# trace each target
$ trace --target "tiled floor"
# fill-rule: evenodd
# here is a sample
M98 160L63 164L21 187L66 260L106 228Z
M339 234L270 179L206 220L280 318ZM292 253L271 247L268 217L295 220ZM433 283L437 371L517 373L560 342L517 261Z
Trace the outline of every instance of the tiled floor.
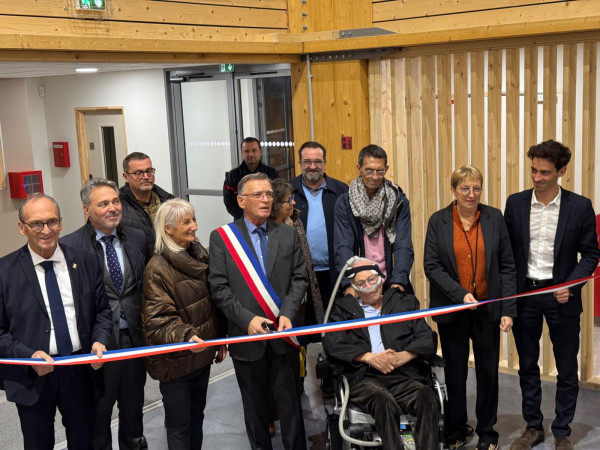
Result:
M240 398L235 376L224 373L219 381L213 383L209 386L204 429L204 448L209 449L235 450L249 448L245 432ZM325 415L318 385L314 373L314 362L321 345L316 344L310 346L309 357L309 373L305 385L307 395L303 397L303 406L308 448L313 449L325 449ZM572 440L576 449L587 450L600 450L600 392L588 390L581 390L575 419L572 425ZM512 441L522 433L524 425L520 412L521 395L517 380L514 376L500 374L500 402L496 429L500 432L500 445L501 449L508 449ZM151 449L166 449L166 437L163 425L163 411L161 405L145 414L145 433ZM546 418L544 424L548 434L553 414L555 385L551 383L543 383L544 398L542 407ZM549 450L554 448L552 435L550 433L543 445L539 445L533 450ZM469 417L474 418L475 397L472 393L469 397ZM468 392L473 393L475 388L474 372L470 369ZM283 449L277 427L277 434L273 439L273 449ZM463 448L472 449L477 443L476 437ZM475 427L475 422L471 419L470 423ZM115 428L112 436L116 435Z

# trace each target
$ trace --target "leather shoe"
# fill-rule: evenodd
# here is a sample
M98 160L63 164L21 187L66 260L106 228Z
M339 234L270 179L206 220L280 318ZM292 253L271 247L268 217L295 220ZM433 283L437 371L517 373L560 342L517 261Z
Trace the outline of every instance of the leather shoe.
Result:
M497 450L498 448L498 444L496 443L479 442L476 448L476 450Z
M269 433L271 437L275 436L276 432L276 431L275 427L274 422L269 421L268 427L269 429Z
M539 443L543 442L545 438L544 430L538 430L532 427L528 427L519 438L516 439L511 445L510 450L528 450Z
M554 440L556 450L573 450L574 448L567 436L563 436L561 437L555 437Z
M146 439L144 435L142 435L142 436L139 440L139 448L142 449L146 449L148 448L148 444Z

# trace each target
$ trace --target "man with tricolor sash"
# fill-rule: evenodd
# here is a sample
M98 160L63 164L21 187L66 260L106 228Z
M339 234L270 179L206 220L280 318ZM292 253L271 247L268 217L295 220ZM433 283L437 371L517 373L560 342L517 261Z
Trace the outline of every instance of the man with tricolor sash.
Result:
M283 331L291 328L307 288L306 270L297 233L292 227L268 220L273 200L271 181L264 173L246 175L239 183L237 201L244 213L243 217L212 232L210 239L209 281L213 301L227 318L229 337L266 333L272 330ZM298 342L287 338L264 341L238 343L229 346L243 403L246 430L252 449L272 449L267 413L267 383L271 372L273 380L275 396L278 404L283 445L287 449L306 449L306 443L300 396Z

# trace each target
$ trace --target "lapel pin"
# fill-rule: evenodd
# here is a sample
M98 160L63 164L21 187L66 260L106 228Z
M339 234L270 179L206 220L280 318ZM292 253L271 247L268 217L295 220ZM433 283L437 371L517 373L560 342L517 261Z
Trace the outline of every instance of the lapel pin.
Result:
M73 263L72 267L73 269L77 269L77 264L75 263Z

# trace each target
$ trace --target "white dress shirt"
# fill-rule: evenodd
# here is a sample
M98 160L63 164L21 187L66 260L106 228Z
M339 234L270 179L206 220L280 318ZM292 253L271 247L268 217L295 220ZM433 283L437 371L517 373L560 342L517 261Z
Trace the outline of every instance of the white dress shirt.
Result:
M553 278L554 250L554 245L559 215L561 196L561 188L559 187L558 194L547 206L537 200L534 189L532 196L529 226L530 226L530 245L528 259L528 264L527 277L536 280L548 280Z
M71 341L74 352L82 349L77 329L77 322L71 283L66 260L64 254L58 245L54 253L48 260L53 261L53 266L61 296L64 308ZM49 348L49 354L54 355L58 354L55 334L45 280L45 269L39 264L47 260L31 250L31 246L27 245L31 255L46 308L51 324Z

